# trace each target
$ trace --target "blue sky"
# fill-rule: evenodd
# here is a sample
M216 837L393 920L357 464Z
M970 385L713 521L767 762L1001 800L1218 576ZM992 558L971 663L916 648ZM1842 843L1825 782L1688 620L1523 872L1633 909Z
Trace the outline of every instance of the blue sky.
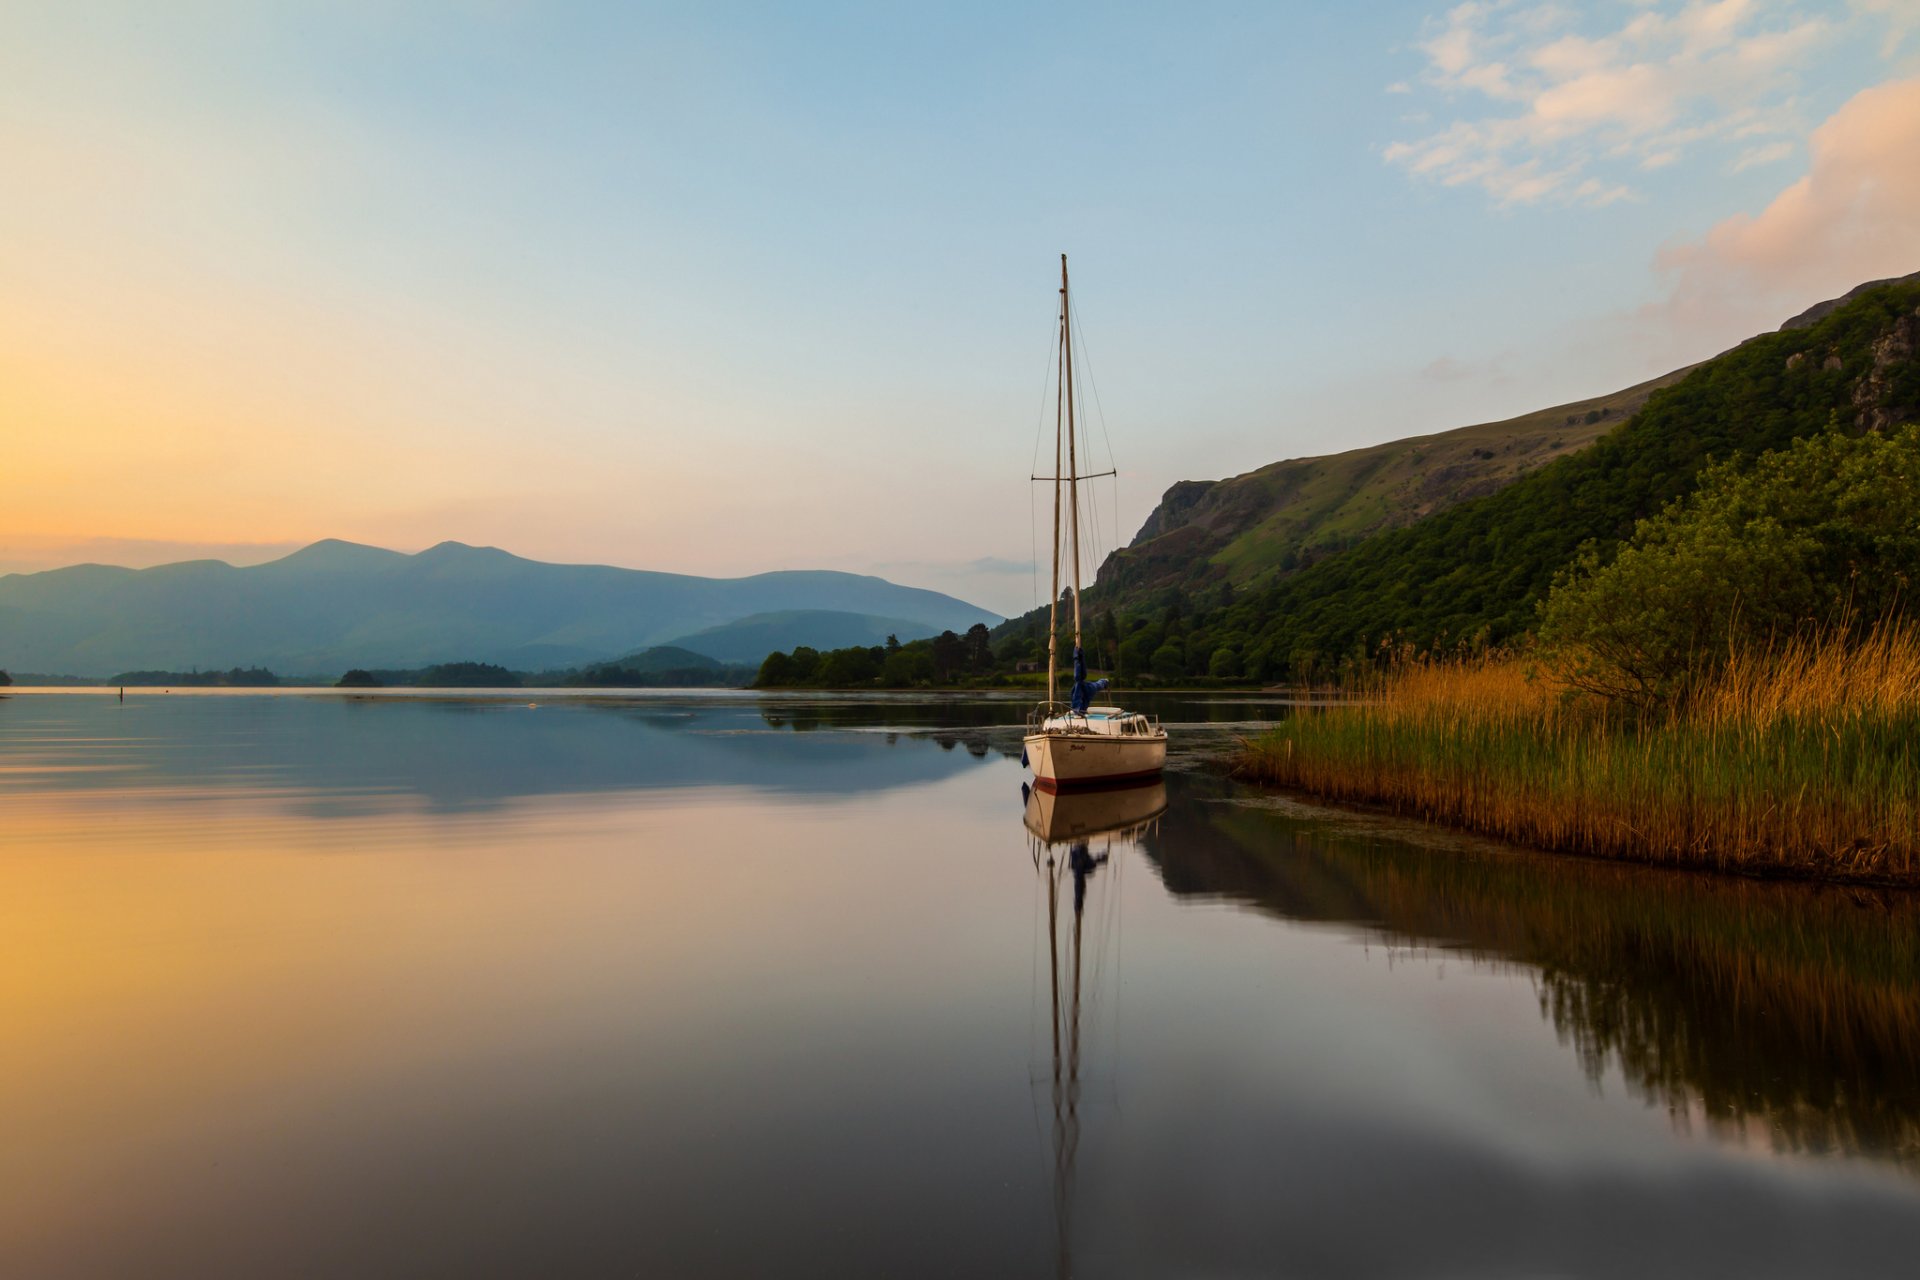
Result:
M1920 0L1714 3L1092 6L10 5L0 65L0 294L0 424L17 462L0 480L0 571L91 558L143 563L197 553L253 559L326 535L413 549L452 537L547 557L726 575L793 566L869 570L1013 611L1032 602L1031 460L1061 251L1067 251L1119 481L1100 541L1129 538L1167 484L1479 421L1609 390L1707 355L1863 278L1920 269L1920 222L1902 170L1920 171Z

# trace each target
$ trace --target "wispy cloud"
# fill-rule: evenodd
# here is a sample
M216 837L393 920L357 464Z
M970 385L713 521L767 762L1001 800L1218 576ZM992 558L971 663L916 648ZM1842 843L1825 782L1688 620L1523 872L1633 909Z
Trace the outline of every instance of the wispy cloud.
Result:
M1882 55L1890 58L1900 53L1914 34L1920 31L1920 5L1911 0L1849 0L1851 9L1856 13L1880 20L1884 23Z
M1676 5L1656 0L1626 6L1620 24L1595 28L1566 6L1517 0L1467 0L1430 22L1416 46L1426 63L1415 83L1453 109L1444 127L1385 147L1384 158L1413 176L1448 186L1478 186L1502 206L1549 203L1597 206L1634 197L1633 175L1665 168L1708 145L1733 150L1732 172L1787 158L1806 129L1795 107L1801 72L1815 53L1849 23L1884 23L1889 57L1916 22L1913 0L1853 0L1851 7L1818 14L1760 0L1692 0Z

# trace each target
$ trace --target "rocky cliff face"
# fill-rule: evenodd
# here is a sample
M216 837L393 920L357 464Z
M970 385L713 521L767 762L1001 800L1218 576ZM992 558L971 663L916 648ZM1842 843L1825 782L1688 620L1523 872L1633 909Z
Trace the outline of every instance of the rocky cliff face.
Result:
M1179 481L1168 489L1130 545L1136 546L1174 530L1187 523L1191 514L1207 495L1221 485L1221 481Z
M1899 395L1902 383L1920 381L1920 373L1914 369L1920 313L1919 309L1903 316L1871 347L1871 365L1856 383L1852 400L1858 416L1855 424L1863 430L1882 431L1908 417L1899 405L1913 397Z

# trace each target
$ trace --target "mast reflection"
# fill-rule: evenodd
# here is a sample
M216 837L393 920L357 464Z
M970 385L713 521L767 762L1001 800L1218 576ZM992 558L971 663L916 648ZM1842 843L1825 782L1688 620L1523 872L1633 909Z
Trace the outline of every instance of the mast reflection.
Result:
M1080 1131L1084 919L1090 890L1098 873L1112 862L1114 853L1152 831L1168 805L1165 782L1156 778L1144 784L1089 792L1053 793L1023 786L1030 853L1045 893L1049 982L1051 1066L1049 1080L1052 1121L1052 1184L1056 1275L1071 1276L1071 1213ZM1063 881L1071 879L1066 937L1062 938Z

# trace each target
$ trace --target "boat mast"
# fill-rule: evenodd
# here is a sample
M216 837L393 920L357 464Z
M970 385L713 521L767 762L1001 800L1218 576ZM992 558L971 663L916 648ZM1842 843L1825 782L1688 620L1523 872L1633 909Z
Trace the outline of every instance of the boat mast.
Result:
M1076 436L1074 414L1073 372L1066 255L1061 255L1062 277L1062 335L1064 370L1067 448L1069 469L1068 490L1071 516L1074 644L1077 652L1081 646L1080 571L1080 538Z
M1066 394L1065 366L1063 362L1061 375L1056 379L1056 452L1053 483L1052 566L1049 617L1047 702L1050 706L1056 698L1058 618L1060 589L1061 484L1061 434L1063 418L1061 405ZM1065 254L1062 258L1061 316L1061 361L1065 360L1067 344Z

